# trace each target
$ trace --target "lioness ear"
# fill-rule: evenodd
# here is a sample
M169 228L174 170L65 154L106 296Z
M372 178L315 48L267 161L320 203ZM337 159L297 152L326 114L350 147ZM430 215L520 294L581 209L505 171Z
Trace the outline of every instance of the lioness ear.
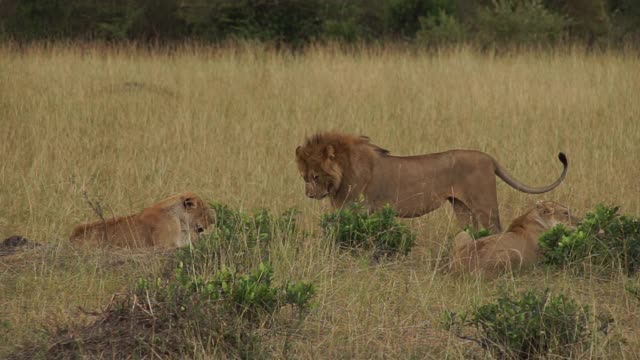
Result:
M196 205L193 198L186 198L183 202L183 206L187 209L194 208L196 207Z
M335 158L335 151L332 145L327 145L325 149L325 158L327 159L334 160Z

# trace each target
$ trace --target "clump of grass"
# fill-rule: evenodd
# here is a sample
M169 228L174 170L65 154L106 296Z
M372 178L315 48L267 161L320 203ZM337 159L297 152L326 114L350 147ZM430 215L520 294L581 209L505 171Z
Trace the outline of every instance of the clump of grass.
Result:
M540 245L544 252L544 262L549 265L570 267L576 270L583 269L586 262L597 270L615 270L620 268L628 275L635 274L640 268L640 219L619 214L619 207L610 207L598 205L594 211L587 214L584 220L575 230L559 225L551 229L540 238Z
M454 330L459 337L464 327L472 327L476 332L476 337L464 337L477 342L484 348L500 358L514 358L525 359L549 356L568 357L580 349L588 347L591 337L589 327L592 317L588 307L579 305L576 301L563 294L552 295L549 291L541 292L531 290L515 295L503 294L494 301L474 308L468 313L457 314L450 311L444 312L444 324L447 329Z
M380 210L372 213L365 212L361 203L354 203L348 207L335 212L324 215L321 221L321 226L325 236L335 241L341 248L355 250L371 250L376 257L381 255L396 254L407 255L414 245L416 236L407 226L397 221L395 210L389 205Z

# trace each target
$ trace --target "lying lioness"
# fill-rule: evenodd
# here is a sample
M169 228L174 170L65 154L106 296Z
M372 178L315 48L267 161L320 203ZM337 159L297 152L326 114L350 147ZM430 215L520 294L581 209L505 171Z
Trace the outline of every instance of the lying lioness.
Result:
M541 201L523 215L515 219L505 233L488 236L474 241L468 233L463 231L457 235L454 241L450 265L451 270L456 271L462 270L478 273L487 273L492 274L502 270L517 270L525 266L534 264L539 258L539 238L544 232L560 223L570 226L575 226L580 219L572 215L569 209L565 206L553 201Z
M121 247L158 247L162 248L179 247L186 245L197 239L199 234L210 226L211 222L209 209L199 196L191 192L185 192L168 198L145 209L137 214L77 225L73 230L70 237L70 242L78 244L86 244Z

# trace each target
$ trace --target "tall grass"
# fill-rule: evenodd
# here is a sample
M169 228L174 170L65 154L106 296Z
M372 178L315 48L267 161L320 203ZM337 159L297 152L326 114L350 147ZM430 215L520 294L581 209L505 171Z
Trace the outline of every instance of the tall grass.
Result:
M547 195L524 195L499 182L498 189L503 226L541 197L564 202L583 214L600 202L621 205L622 212L640 215L640 166L640 63L637 58L613 53L590 55L571 50L555 53L526 52L492 56L465 49L428 54L379 49L345 53L332 48L314 48L303 54L283 55L255 46L219 49L189 47L170 52L89 46L0 47L0 239L16 233L53 246L40 255L0 260L0 357L23 341L39 337L42 325L82 323L86 318L77 308L97 309L140 276L161 271L163 259L143 252L76 251L66 243L73 224L95 218L82 193L100 201L107 215L132 213L175 192L193 190L208 200L243 208L265 207L278 211L297 206L305 226L316 235L270 245L275 273L311 280L318 286L317 302L299 334L269 336L267 342L275 355L305 358L330 357L382 358L433 357L465 358L479 349L454 337L437 327L443 308L460 308L492 298L500 287L522 289L550 287L565 292L614 316L616 335L626 342L594 343L585 357L634 355L640 347L640 325L636 300L625 293L623 276L611 279L573 278L568 274L537 271L518 277L506 276L487 283L439 272L451 236L459 230L448 207L407 223L418 232L417 244L407 259L375 265L332 251L321 238L318 223L329 205L306 198L294 161L294 149L308 135L320 130L334 129L371 136L373 142L398 154L413 154L465 148L487 151L521 180L534 186L550 183L561 171L556 155L563 150L571 163L568 177L560 187Z

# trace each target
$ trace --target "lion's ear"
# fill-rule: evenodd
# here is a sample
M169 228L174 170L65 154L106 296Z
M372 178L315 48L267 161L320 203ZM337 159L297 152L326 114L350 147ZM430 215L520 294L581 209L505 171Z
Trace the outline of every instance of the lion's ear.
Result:
M327 145L325 149L325 158L330 160L334 160L335 158L335 151L333 146L331 145Z
M302 147L301 146L297 146L296 151L296 157L300 158L301 156L302 151Z
M196 206L195 202L193 198L186 198L183 202L183 204L184 208L188 209L195 208Z

